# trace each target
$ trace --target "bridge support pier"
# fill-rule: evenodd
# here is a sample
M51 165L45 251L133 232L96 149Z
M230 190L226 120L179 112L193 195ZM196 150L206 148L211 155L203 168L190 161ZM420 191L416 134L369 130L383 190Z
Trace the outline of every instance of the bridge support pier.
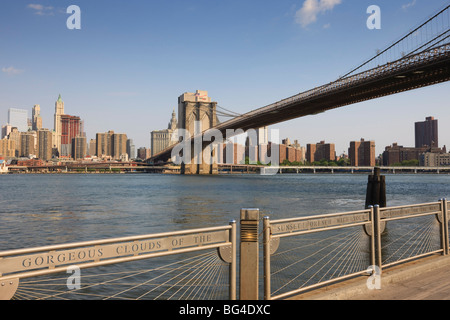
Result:
M206 91L197 90L196 93L185 93L178 98L178 128L186 131L190 137L194 137L191 147L191 159L190 163L181 165L181 174L198 174L203 175L214 174L218 174L218 168L217 161L214 161L214 155L209 154L210 163L205 162L203 155L207 146L211 142L205 143L202 141L195 141L197 135L204 133L207 130L216 126L218 122L217 113L216 115L217 102L213 102ZM203 150L197 150L201 148Z
M192 156L189 163L182 163L180 173L184 175L217 175L219 171L218 167L218 163L215 150L212 151L206 147L208 146L204 144L202 146L202 150L197 151L193 144L191 147L191 154ZM213 153L208 155L209 152ZM208 159L205 157L209 157Z

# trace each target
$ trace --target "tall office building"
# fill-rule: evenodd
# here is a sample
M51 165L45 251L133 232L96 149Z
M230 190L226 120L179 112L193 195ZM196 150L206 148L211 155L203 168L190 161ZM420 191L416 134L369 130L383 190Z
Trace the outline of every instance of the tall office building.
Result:
M12 127L16 127L19 131L20 132L27 132L29 128L28 125L28 111L26 110L18 109L14 108L10 108L8 111L8 124L12 126Z
M350 158L351 166L371 166L371 167L375 166L375 141L365 141L363 138L359 141L354 141L350 142L350 146L348 150L349 158Z
M35 105L32 110L32 130L37 131L41 129L42 129L42 118L40 114L40 105Z
M61 154L61 139L62 129L61 116L65 114L64 109L64 103L62 100L61 95L59 95L58 99L55 104L54 124L55 138L55 144L57 151L58 149L59 154Z
M415 122L415 147L420 148L425 146L432 147L439 147L438 138L438 120L433 117L427 117L424 122Z
M127 148L127 153L129 157L129 159L135 159L136 157L136 153L135 146L132 139L128 139L127 141L126 150Z
M60 135L61 139L60 156L63 157L70 157L72 153L72 142L74 138L80 135L83 135L82 128L82 123L80 117L68 115L60 115L61 131Z
M37 155L39 159L46 161L50 160L52 157L52 147L53 149L52 140L52 132L47 129L41 129L37 131Z
M168 125L167 129L161 130L151 131L151 149L152 155L156 154L162 151L173 144L174 144L174 134L177 128L177 120L175 110L172 112L172 117Z

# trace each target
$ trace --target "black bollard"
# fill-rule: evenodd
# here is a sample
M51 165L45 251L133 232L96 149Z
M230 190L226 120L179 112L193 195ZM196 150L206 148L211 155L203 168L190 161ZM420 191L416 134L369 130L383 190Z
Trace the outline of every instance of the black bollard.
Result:
M386 191L385 176L380 176L380 167L374 167L374 175L369 175L367 188L365 208L367 209L370 205L379 205L379 207L386 207Z

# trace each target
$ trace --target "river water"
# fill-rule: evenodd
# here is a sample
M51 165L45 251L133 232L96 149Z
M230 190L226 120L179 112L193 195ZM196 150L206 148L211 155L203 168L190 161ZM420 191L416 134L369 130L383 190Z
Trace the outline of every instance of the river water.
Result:
M0 175L0 251L14 249L154 233L226 225L231 219L239 220L240 208L259 208L263 215L267 215L274 219L359 210L364 209L367 175L359 174L287 174L272 176L246 175L191 176L146 174L63 174L59 175ZM450 198L450 175L424 174L387 174L386 178L387 200L388 206L433 202L441 198Z

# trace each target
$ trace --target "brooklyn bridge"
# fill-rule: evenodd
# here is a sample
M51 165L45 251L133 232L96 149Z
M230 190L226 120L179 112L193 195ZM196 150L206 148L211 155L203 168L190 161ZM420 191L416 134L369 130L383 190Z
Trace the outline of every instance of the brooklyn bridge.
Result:
M256 129L301 117L317 114L330 110L386 96L430 86L448 81L450 77L450 22L450 6L447 6L411 31L389 46L336 80L300 93L249 112L238 115L222 123L213 123L209 126L202 128L203 133L208 129L218 129L224 136L228 129L236 130L241 129L245 132L250 129ZM166 162L170 160L172 151L178 144L174 144L153 156L146 162L151 163ZM198 107L202 108L202 102L198 102ZM185 113L181 115L186 118L189 114ZM432 33L427 30L438 30Z

